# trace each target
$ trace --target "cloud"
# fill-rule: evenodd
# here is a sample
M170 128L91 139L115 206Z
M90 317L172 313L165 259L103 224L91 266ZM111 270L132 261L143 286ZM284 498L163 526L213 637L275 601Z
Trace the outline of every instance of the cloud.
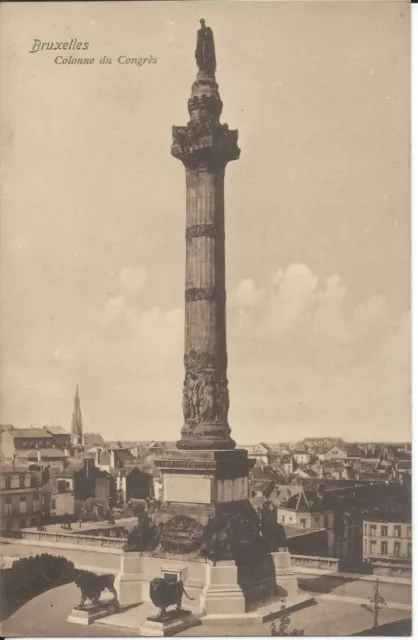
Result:
M128 292L133 293L137 293L145 286L147 279L147 274L146 270L142 267L132 268L126 267L121 270L120 275L120 280L122 284Z
M126 302L124 296L118 295L120 296L115 296L108 299L103 309L100 313L95 314L100 323L104 325L108 325L114 323L120 316L125 306Z
M254 424L263 424L268 431L263 433L273 441L305 436L333 434L348 438L395 438L396 428L400 427L404 438L410 423L410 314L397 318L392 316L384 296L375 294L353 307L346 285L337 273L320 279L306 264L295 264L279 270L259 286L264 293L256 305L248 304L244 296L242 306L232 310L228 323L229 373L231 384L231 421L250 434ZM234 388L239 390L252 389L251 393L240 392L234 397ZM252 294L253 286L237 287ZM235 295L235 301L242 299Z
M318 279L305 264L293 264L288 267L284 273L280 269L271 281L272 285L268 295L264 318L259 328L266 336L274 335L279 336L295 330L297 325L305 320L305 314L315 300Z
M233 305L237 306L242 309L253 308L259 305L264 296L264 289L257 289L253 279L243 279L239 284L236 292L233 298Z
M126 310L126 323L135 333L138 346L143 353L152 353L158 358L165 360L180 352L183 347L184 319L184 314L183 310L177 309L170 309L165 311L158 307L155 307L141 311L138 307L131 305Z

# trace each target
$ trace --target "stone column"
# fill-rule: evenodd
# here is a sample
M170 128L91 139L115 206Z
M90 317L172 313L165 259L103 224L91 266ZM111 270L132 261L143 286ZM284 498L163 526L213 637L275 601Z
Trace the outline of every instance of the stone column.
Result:
M173 127L172 155L182 161L186 170L186 259L184 384L183 391L183 403L184 423L181 440L177 444L178 449L233 449L236 443L231 439L228 421L229 399L227 376L225 264L224 186L225 167L230 160L238 159L240 151L237 145L238 132L229 130L228 125L221 125L219 119L222 109L222 105L212 65L209 72L207 68L200 68L188 104L190 119L186 127Z

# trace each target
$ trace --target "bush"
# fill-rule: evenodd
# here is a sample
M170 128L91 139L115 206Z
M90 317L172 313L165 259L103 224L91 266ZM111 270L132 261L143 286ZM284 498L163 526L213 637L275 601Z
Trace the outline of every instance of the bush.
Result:
M289 627L291 623L291 619L289 615L285 613L286 606L286 602L284 600L281 606L281 610L283 613L279 620L279 624L278 628L274 623L271 626L271 636L304 636L304 629L294 629L291 631L289 631Z
M0 617L3 619L29 600L47 590L73 581L75 576L74 564L63 557L57 557L45 553L32 557L26 557L15 561L10 569L0 569L1 601Z

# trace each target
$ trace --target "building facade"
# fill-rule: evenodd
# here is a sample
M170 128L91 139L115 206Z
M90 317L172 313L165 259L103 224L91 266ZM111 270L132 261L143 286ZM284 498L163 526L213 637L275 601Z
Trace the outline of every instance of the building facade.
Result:
M1 447L4 457L10 459L20 451L33 449L52 448L54 447L54 436L40 428L26 428L18 429L13 427L2 432L1 437Z
M5 530L20 529L32 526L36 526L40 523L42 510L42 502L38 487L35 479L31 472L24 468L3 465L0 474L0 513L1 529Z
M325 530L327 541L327 552L330 556L334 555L336 551L335 547L334 522L335 514L333 510L327 507L321 497L313 491L302 491L294 495L285 502L278 506L277 511L277 520L279 524L303 530ZM316 551L312 549L313 555Z
M324 460L343 459L348 457L346 451L342 448L336 445L332 445L328 450L324 452L323 457Z
M365 520L363 523L363 558L366 560L412 561L412 526L411 522L396 522Z
M54 469L50 475L50 479L42 486L43 502L43 511L45 516L49 516L55 518L59 518L62 516L67 516L74 515L75 509L74 471L69 470L64 470L60 471Z

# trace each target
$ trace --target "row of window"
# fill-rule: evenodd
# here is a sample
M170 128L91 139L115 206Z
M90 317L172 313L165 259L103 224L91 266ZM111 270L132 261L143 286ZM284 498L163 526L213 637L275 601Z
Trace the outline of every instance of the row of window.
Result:
M388 541L380 541L380 555L385 556L389 555L388 552ZM401 542L394 542L393 555L395 557L401 557ZM377 540L370 540L370 544L369 549L371 555L377 555ZM407 548L407 557L412 559L412 543L408 543Z
M380 537L388 537L388 525L380 525ZM401 525L394 525L394 537L402 537L402 529ZM370 536L377 536L377 525L372 523L369 527L370 532ZM407 529L407 537L412 539L412 528L410 525ZM364 525L364 532L367 536L367 522Z
M4 500L5 504L11 504L13 500L13 496L9 495L8 496L4 496ZM27 501L27 497L26 495L23 495L19 496L19 501L21 502L25 502ZM33 501L35 501L39 500L39 495L38 493L34 493L33 496Z
M5 481L5 489L10 489L12 488L11 483L12 485L12 480L11 476L6 476ZM19 488L24 488L25 486L25 476L19 476Z
M38 513L41 511L40 502L34 502L31 507L31 510L27 509L26 502L20 502L18 508L14 509L11 504L5 504L4 513L6 515L12 515L17 513L21 513L21 514L29 512L30 513Z

